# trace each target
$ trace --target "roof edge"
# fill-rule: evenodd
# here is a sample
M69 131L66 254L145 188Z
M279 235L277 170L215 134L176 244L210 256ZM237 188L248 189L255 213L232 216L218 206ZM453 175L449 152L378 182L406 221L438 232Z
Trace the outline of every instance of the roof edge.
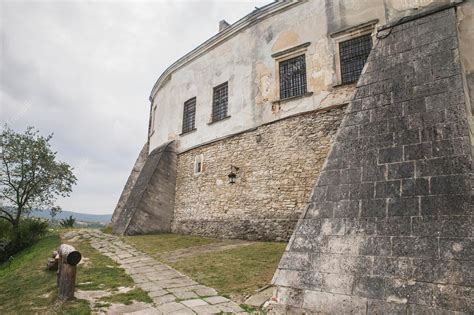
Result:
M192 61L208 51L214 48L235 35L239 32L269 17L274 14L284 11L300 4L307 2L307 0L301 1L294 0L288 1L276 1L266 5L251 12L224 30L218 33L210 38L194 49L189 52L169 66L159 77L152 89L149 99L152 102L157 92L169 75L181 67Z

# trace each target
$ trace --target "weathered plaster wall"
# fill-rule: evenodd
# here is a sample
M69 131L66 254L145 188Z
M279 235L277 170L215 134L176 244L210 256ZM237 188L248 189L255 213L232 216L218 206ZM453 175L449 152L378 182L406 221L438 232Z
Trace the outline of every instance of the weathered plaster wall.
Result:
M328 110L303 114L260 127L257 129L182 153L178 155L175 208L172 231L178 233L208 235L230 238L269 240L288 240L306 202L328 152L331 140L337 129L344 114L344 106ZM203 172L198 175L194 174L194 162L196 156L203 156ZM235 184L229 184L228 176L231 165L239 167Z
M152 106L156 108L150 140L150 150L170 140L177 140L177 150L181 152L195 146L298 113L346 102L352 96L353 86L336 86L338 82L336 72L336 41L329 35L377 19L376 25L383 25L388 20L396 20L434 2L438 4L448 2L448 0L372 0L364 1L342 0L310 0L261 19L256 18L247 28L210 50L204 50L202 55L184 64L171 73L152 96ZM312 92L312 95L279 104L274 102L279 99L277 75L278 64L271 55L307 42L311 43L306 52L308 92ZM229 114L232 118L210 125L212 105L212 87L229 81ZM183 103L193 97L197 97L196 122L196 131L181 137ZM258 11L252 15L258 16Z
M355 98L351 103L311 197L309 206L296 228L274 278L274 282L278 287L273 311L278 313L302 311L337 314L473 314L474 307L473 203L470 180L472 165L468 124L457 38L455 8L434 13L381 32L381 38L371 53L364 73L359 80Z

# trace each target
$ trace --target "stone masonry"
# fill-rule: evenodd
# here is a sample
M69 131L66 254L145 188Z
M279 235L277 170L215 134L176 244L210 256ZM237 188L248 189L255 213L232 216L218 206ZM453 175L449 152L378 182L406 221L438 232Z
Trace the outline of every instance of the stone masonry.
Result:
M277 286L275 312L292 312L298 310L338 314L474 314L474 269L473 209L470 179L472 161L459 58L455 7L440 11L421 14L394 26L381 29L358 85L355 97L350 105L324 167L313 190L311 200L291 239L273 281Z
M150 233L170 232L173 215L174 205L174 197L176 178L176 151L174 142L169 142L155 149L147 156L134 185L126 196L128 190L125 189L120 199L126 199L122 208L118 205L119 210L115 220L112 225L114 233L125 235L143 234Z
M148 141L143 147L139 154L139 155L130 174L122 192L111 219L111 225L115 225L115 223L121 215L124 208L132 190L137 180L146 161L148 154L149 148Z
M331 141L339 126L343 116L345 106L338 106L334 108L307 113L268 124L247 132L196 148L178 155L175 208L172 231L176 233L191 234L257 240L288 240L300 215L310 195L313 186L329 150ZM203 170L201 174L194 174L194 162L196 156L202 156ZM235 185L229 183L228 175L231 170L231 165L238 167Z

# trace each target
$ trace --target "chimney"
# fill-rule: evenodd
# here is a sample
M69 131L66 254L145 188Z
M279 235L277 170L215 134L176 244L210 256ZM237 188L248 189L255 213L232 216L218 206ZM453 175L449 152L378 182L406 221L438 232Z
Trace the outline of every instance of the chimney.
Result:
M230 26L230 25L227 21L223 20L222 19L219 23L219 32L223 31L224 30Z

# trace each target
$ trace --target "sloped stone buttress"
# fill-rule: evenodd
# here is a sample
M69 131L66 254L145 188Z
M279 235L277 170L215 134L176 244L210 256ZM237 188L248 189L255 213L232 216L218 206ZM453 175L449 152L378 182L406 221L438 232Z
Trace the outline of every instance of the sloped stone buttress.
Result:
M117 234L128 235L155 233L170 232L171 228L171 222L173 218L176 180L176 164L177 156L174 140L161 146L152 151L148 156L132 189L123 209L113 226L113 232Z
M122 192L111 219L111 225L114 226L116 221L120 217L123 210L133 188L146 161L148 155L149 147L148 141L143 147L139 154Z
M472 314L474 310L474 293L473 210L470 182L472 161L459 58L455 8L448 8L380 31L359 82L355 96L351 103L313 192L310 203L297 226L273 280L277 286L276 299L273 311L279 313L299 311L341 314Z

